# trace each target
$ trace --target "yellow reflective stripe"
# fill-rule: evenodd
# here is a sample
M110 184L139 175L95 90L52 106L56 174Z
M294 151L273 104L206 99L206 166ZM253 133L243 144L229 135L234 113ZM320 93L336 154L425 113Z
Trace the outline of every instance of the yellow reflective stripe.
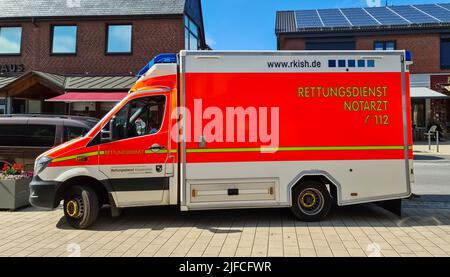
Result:
M304 151L347 151L370 150L404 150L404 146L339 146L335 147L291 147L269 148L260 147L258 148L223 148L201 149L187 149L186 152L189 153L228 153L251 152L275 152L279 151L281 152ZM52 160L53 163L66 161L76 159L79 157L90 157L94 156L105 155L105 151L95 151L97 152L92 152L59 158ZM166 154L170 153L172 154L177 153L177 150L161 150L157 152L154 152L150 150L145 150L145 154ZM408 146L408 150L413 150L413 146Z
M59 158L53 160L52 163L59 162L61 162L76 159L79 157L89 157L101 155L103 155L106 153L103 151L95 151L97 152L92 152L86 153L70 156Z
M299 151L349 151L372 150L403 150L406 148L403 146L335 146L337 147L332 146L328 147L290 147L268 148L261 147L257 148L226 148L204 149L187 149L187 153L221 153L244 152L273 152L278 151L282 152ZM412 149L411 145L408 149Z

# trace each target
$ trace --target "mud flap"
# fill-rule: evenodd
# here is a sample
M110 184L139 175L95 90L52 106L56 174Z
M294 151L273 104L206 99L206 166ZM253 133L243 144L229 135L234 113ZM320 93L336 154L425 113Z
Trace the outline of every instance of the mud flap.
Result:
M402 216L402 199L394 199L396 200L392 200L377 202L373 203L387 210L400 217Z
M111 216L114 217L119 217L121 213L121 209L118 208L115 203L114 199L111 194L112 193L108 193L109 200L111 212Z

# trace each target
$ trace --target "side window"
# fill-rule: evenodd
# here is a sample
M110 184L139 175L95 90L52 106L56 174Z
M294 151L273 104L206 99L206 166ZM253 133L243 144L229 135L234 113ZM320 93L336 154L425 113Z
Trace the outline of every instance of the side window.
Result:
M55 144L55 142L56 126L52 125L28 125L29 141L28 145L30 146L37 147L53 147Z
M164 117L166 102L165 96L152 96L150 97L140 98L131 101L116 114L115 131L116 140L121 140L130 138L156 134L161 129Z
M79 127L64 126L64 142L66 142L74 139L85 135L89 130L85 128Z
M13 146L36 147L50 147L54 146L55 142L56 126L52 125L25 125L14 124L12 125L4 125L0 126L0 146Z
M0 146L25 146L27 142L26 140L27 138L27 126L26 124L20 125L22 124L8 124L6 125L0 125Z

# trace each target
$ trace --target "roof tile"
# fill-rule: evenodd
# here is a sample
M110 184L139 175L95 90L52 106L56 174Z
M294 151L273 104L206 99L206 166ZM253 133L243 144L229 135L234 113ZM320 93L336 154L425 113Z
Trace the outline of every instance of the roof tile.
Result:
M18 0L14 1L8 0L0 0L0 18L44 17L75 16L109 16L132 15L146 15L169 14L183 14L186 0L94 0L96 1L88 0Z

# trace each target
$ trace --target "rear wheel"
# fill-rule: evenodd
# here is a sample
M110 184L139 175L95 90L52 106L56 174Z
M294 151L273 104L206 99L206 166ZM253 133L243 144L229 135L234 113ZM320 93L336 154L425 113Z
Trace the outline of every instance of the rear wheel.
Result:
M307 181L300 184L295 187L292 194L292 211L297 218L303 221L312 222L319 221L325 218L328 214L331 208L332 201L329 193L325 185L319 182L313 181Z
M68 189L64 195L64 214L67 221L71 226L77 229L83 229L87 228L93 224L96 220L98 216L100 208L98 198L95 191L91 188L87 186L73 186Z

